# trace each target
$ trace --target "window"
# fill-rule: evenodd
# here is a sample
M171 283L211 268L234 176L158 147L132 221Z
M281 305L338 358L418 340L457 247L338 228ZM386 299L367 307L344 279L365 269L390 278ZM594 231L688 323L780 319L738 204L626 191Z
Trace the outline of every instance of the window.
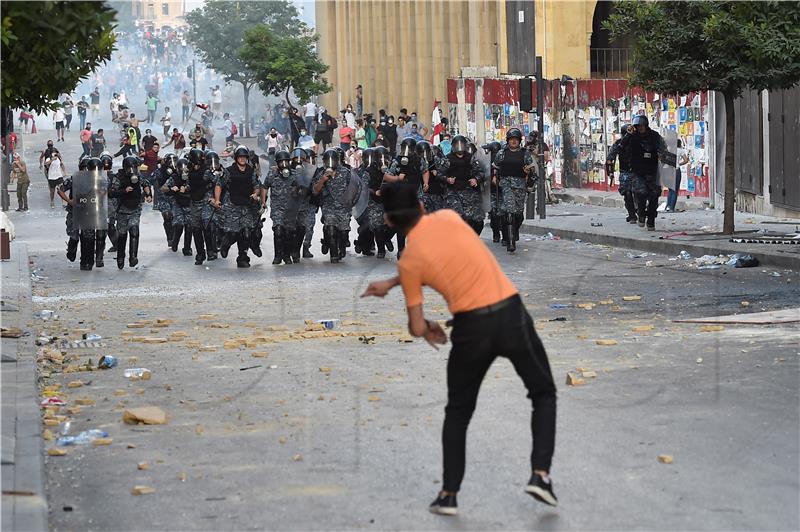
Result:
M169 15L169 5L167 2L163 2L162 5L162 15Z

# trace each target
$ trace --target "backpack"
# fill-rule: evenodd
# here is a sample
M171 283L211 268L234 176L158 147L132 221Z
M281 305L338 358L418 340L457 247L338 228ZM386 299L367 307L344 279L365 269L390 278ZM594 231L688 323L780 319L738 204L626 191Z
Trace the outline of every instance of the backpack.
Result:
M231 128L231 132L233 136L239 135L238 134L238 129L237 124L232 122Z

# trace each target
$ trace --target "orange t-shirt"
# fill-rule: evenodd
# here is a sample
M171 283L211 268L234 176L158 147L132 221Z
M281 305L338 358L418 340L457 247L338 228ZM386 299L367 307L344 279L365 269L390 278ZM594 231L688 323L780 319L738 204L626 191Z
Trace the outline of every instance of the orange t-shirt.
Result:
M398 266L400 280L408 308L423 303L422 286L429 286L441 294L447 302L450 312L454 314L492 305L516 294L517 290L501 270L494 256L471 227L466 224L455 211L444 209L422 217L418 223L407 235L407 242Z

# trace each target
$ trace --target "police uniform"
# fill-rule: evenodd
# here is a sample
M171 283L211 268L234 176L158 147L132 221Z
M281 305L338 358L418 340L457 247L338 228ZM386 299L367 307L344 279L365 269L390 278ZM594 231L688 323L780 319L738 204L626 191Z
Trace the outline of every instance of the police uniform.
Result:
M446 197L446 208L456 211L479 235L482 229L485 216L481 200L480 183L482 176L482 171L478 162L470 158L469 153L465 153L460 157L452 152L448 156L440 158L438 172L456 180L452 185L448 181ZM478 186L473 187L469 183L470 178L478 181Z
M662 137L655 131L648 129L644 135L634 132L622 138L620 144L620 149L629 149L632 170L631 189L634 195L637 211L637 222L641 226L647 225L648 229L654 230L657 213L658 202L661 195L661 187L658 177L658 164L659 154L666 152L666 146Z
M212 197L215 180L211 171L202 167L197 170L189 170L188 177L190 204L188 224L191 229L196 251L196 264L200 265L208 257L211 261L217 257L212 243L213 238L210 233L211 229L211 221L214 214L214 210L209 201ZM205 242L210 244L207 257Z
M345 256L346 243L350 227L351 207L347 203L347 192L351 175L350 168L342 164L333 170L333 174L324 184L319 194L319 201L322 212L323 234L323 253L330 251L331 262L337 262ZM316 174L312 181L312 187L322 180L325 171Z
M129 264L132 268L138 264L139 225L142 208L142 204L146 197L146 189L150 186L148 181L144 178L139 178L135 184L132 180L132 176L128 175L123 167L113 179L109 193L109 197L115 197L120 201L117 213L117 231L118 235L117 248L117 265L121 270L124 266L126 238L130 235L129 250ZM130 186L133 191L125 191Z
M531 152L520 147L516 150L511 150L507 145L498 151L493 164L499 176L501 227L503 231L503 240L508 243L509 251L515 251L515 243L518 239L518 232L523 220L527 193L527 178L524 168L532 166L535 162L534 158Z
M279 264L283 261L287 264L292 264L291 253L292 243L297 222L297 212L290 220L287 211L292 198L295 180L291 170L287 168L283 171L274 166L265 178L262 186L269 191L269 207L273 233L275 256L272 264Z
M421 198L425 207L426 213L431 213L441 209L446 208L446 199L445 197L447 184L444 175L439 173L440 162L445 156L441 156L435 155L432 167L429 170L429 175L428 188L427 192L422 192Z
M222 206L222 229L224 234L223 241L220 245L220 254L225 258L231 245L236 241L238 249L237 266L242 267L249 267L249 257L247 252L250 247L250 234L255 224L255 219L253 213L251 195L260 188L254 168L248 164L243 171L239 169L238 164L234 162L218 181L218 186L227 191Z
M188 187L188 179L185 181L180 171L176 171L175 175L169 176L165 184L168 190L167 194L172 198L172 209L171 213L172 233L171 250L176 252L180 243L181 235L185 232L184 241L182 251L184 256L192 256L191 241L191 232L189 228L189 223L191 216L191 199ZM187 187L184 192L176 191L172 191L172 187Z
M427 162L423 159L415 155L408 157L408 163L402 164L400 154L392 161L392 162L386 174L396 176L404 174L404 182L412 186L417 192L417 198L423 199L422 186L422 175L429 170ZM401 232L392 230L392 234L396 235L398 244L398 259L405 247L405 235Z
M171 245L173 232L172 215L174 208L174 197L169 193L161 191L161 187L165 185L169 177L163 165L159 165L150 175L150 181L153 187L154 196L153 209L160 212L162 216L162 222L168 245Z
M622 137L614 142L608 153L607 162L609 165L609 171L613 176L613 167L615 159L619 157L619 163L620 173L618 187L618 191L624 198L625 207L628 214L626 221L633 223L637 223L637 215L634 197L632 189L632 177L631 164L630 145L623 149L621 145ZM627 134L627 132L623 132L623 139Z

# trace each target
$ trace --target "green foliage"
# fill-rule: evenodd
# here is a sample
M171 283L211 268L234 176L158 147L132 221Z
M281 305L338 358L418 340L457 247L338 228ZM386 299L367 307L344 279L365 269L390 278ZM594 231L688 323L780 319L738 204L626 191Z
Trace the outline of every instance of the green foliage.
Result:
M307 33L307 26L299 20L297 10L293 4L285 0L269 1L218 1L206 0L203 6L186 14L186 20L189 25L188 39L204 62L228 81L234 81L242 84L247 88L255 84L257 80L252 72L248 71L244 62L239 56L239 50L242 46L245 32L252 27L263 23L279 35Z
M87 1L38 1L34 2L4 2L2 25L2 87L3 105L13 108L29 108L36 112L52 111L57 105L56 99L62 94L72 92L80 81L109 59L114 49L115 37L113 33L115 11L103 2Z
M301 101L306 101L313 96L326 93L331 89L323 75L329 68L319 60L316 51L317 35L307 34L292 36L282 36L272 31L267 25L262 24L250 28L245 34L244 45L239 52L239 57L256 78L260 89L266 94L278 96L284 93L289 104L288 95L290 88Z
M633 35L633 44L630 82L656 92L685 92L701 90L716 90L737 98L744 89L767 89L788 88L800 81L800 2L773 1L650 1L623 0L615 3L615 11L604 24L614 40L626 35Z

